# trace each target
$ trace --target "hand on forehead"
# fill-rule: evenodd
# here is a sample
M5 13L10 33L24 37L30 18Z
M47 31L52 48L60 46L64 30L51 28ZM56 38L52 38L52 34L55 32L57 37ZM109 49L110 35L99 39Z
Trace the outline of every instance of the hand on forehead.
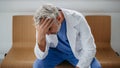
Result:
M55 22L58 20L55 18L43 17L45 18L40 18L40 24L41 22L47 20L45 21L53 20L55 24Z

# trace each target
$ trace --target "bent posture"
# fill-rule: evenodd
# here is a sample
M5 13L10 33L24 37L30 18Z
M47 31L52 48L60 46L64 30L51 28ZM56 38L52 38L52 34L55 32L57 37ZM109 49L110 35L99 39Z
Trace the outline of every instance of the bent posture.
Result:
M57 7L49 4L45 4L47 5L44 5L37 10L34 16L35 25L36 29L36 43L34 51L37 58L33 65L33 68L56 68L54 67L66 60L67 61L71 64L76 68L101 68L100 64L95 57L96 51L96 46L94 42L93 36L92 36L90 28L87 22L82 14L78 12L77 11L60 8Z

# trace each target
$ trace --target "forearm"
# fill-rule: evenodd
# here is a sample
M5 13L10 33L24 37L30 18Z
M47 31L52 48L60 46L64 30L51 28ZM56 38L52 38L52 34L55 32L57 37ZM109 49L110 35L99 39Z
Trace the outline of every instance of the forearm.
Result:
M44 59L46 57L49 47L48 48L49 45L50 44L46 42L46 47L44 53L39 47L38 43L37 41L34 49L35 55L38 59Z
M46 41L45 35L43 38L42 36L42 40L39 36L38 41L38 46L40 50L44 52L46 47L46 43L45 39Z

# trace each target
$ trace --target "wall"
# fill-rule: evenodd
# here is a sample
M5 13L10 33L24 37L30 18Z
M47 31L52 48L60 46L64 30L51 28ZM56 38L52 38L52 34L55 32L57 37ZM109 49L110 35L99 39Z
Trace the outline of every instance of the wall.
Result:
M82 15L111 15L112 19L112 27L111 38L112 38L111 40L112 48L120 54L120 48L119 44L120 40L120 32L119 28L120 24L120 10L119 5L120 7L120 1L118 0L74 0L76 1L72 0L63 0L65 1L59 0L47 0L49 1L45 0L0 0L0 59L3 59L4 58L4 54L7 53L12 46L12 16L15 15L32 15L38 7L42 5L44 3L51 3L57 5L55 6L66 8L73 9L82 13L84 14Z

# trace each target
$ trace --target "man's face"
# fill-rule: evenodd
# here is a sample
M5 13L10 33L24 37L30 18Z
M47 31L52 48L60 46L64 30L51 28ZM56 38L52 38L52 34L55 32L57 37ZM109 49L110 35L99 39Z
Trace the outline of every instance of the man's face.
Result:
M48 35L51 34L58 34L56 33L60 30L61 24L62 23L58 23L60 22L56 19L54 19L54 21L52 22L54 22L50 28L49 29L47 33Z

